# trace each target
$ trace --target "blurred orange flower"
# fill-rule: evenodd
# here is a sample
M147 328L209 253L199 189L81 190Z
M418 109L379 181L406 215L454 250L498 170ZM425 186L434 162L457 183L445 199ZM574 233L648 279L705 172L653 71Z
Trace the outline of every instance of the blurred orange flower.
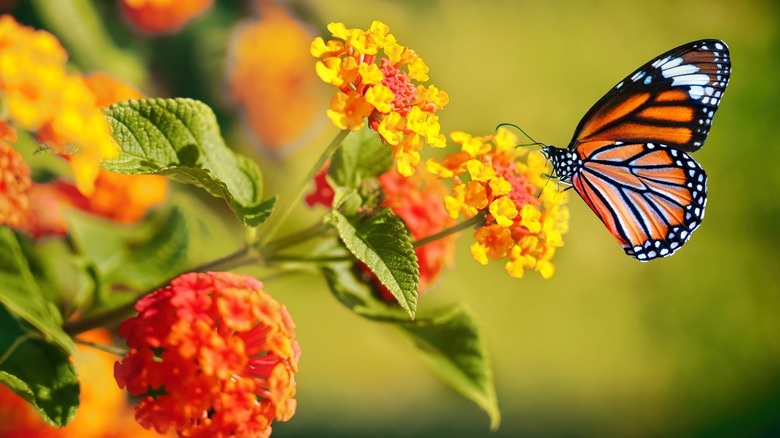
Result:
M125 15L133 26L142 31L149 33L163 33L176 31L189 21L201 14L212 4L214 0L121 0L120 4Z
M311 70L308 51L313 34L303 23L293 17L287 9L272 2L259 2L261 18L240 24L236 27L229 49L227 79L231 97L242 108L244 122L263 146L273 151L288 149L312 131L313 122L320 119L320 114L326 105L325 88Z
M114 356L89 347L79 345L79 358L75 363L80 375L89 377L81 379L80 407L73 421L63 428L56 428L49 426L30 404L3 385L0 385L0 436L7 438L63 438L68 437L88 438L161 437L157 433L144 429L134 421L132 408L128 402L126 392L116 387L113 377ZM111 344L111 336L106 329L98 329L78 336L82 340L102 344Z

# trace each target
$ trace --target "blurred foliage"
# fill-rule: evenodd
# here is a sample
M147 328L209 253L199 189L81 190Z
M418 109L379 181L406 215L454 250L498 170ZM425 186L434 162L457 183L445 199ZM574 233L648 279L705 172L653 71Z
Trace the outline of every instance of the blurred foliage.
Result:
M463 130L479 135L490 133L499 122L516 122L537 140L564 146L581 116L612 86L638 66L671 47L700 38L721 38L730 45L734 74L706 146L695 155L709 175L709 203L704 225L675 257L643 264L627 257L579 198L572 196L570 231L556 257L557 274L547 282L533 275L518 281L470 261L466 239L461 243L456 267L419 304L422 310L464 299L480 320L491 351L503 420L499 432L491 433L484 415L437 380L388 327L353 316L326 292L326 285L314 275L269 279L268 288L294 315L303 351L299 380L299 410L293 422L275 426L275 436L767 436L780 434L780 227L780 173L773 167L780 159L780 137L774 131L780 111L780 89L775 82L780 66L780 8L773 0L622 1L578 2L558 0L547 2L483 1L296 0L287 5L320 34L329 21L342 21L350 27L365 27L376 18L388 24L400 42L414 48L430 66L431 82L450 94L451 102L440 115L443 131ZM81 0L18 2L12 12L21 22L49 29L63 41L76 68L106 70L139 86L149 96L195 97L212 106L231 147L257 158L266 176L265 193L283 195L306 171L336 131L328 127L281 162L274 160L240 129L239 116L224 96L225 55L232 25L254 13L249 2L223 1L178 33L154 38L137 35L124 24L113 1L93 1L96 31L113 44L76 48L66 35L80 24L54 20L48 8L82 4ZM316 221L321 212L301 208L292 220L299 225ZM228 213L225 205L209 204L221 214ZM111 50L111 56L95 56L94 51Z

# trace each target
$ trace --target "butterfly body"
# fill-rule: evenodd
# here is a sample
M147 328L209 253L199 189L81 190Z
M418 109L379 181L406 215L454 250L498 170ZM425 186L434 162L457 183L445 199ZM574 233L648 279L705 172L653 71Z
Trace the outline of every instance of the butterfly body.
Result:
M707 176L699 164L688 154L702 147L730 76L731 69L728 47L720 40L701 40L675 48L650 61L620 82L592 107L580 122L567 148L543 147L542 152L551 162L555 176L558 180L571 185L601 220L627 253L641 261L670 256L684 244L703 219L707 193Z

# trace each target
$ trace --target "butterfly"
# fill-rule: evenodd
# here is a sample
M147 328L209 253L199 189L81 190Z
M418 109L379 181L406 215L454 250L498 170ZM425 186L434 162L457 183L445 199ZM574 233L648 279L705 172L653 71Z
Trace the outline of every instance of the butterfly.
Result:
M689 155L703 146L730 77L731 67L728 48L724 41L709 39L688 43L668 51L645 64L616 85L587 112L578 125L567 149L544 145L542 152L552 165L554 178L571 185L606 226L628 255L643 261L671 255L686 242L702 222L707 199L707 176L699 164Z

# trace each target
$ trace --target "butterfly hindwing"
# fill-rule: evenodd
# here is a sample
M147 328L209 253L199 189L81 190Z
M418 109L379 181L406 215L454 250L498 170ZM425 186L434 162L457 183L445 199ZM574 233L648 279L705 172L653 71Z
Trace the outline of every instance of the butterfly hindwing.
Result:
M636 143L630 144L605 142L592 149L579 171L572 176L571 181L577 191L606 226L628 254L642 261L670 255L682 246L701 222L706 204L706 173L688 154L669 147L651 143Z
M717 40L700 40L673 49L648 62L615 86L589 110L576 129L570 148L583 143L605 141L631 143L657 143L664 144L682 151L691 152L700 148L706 139L715 113L730 78L731 68L729 50L724 42Z

